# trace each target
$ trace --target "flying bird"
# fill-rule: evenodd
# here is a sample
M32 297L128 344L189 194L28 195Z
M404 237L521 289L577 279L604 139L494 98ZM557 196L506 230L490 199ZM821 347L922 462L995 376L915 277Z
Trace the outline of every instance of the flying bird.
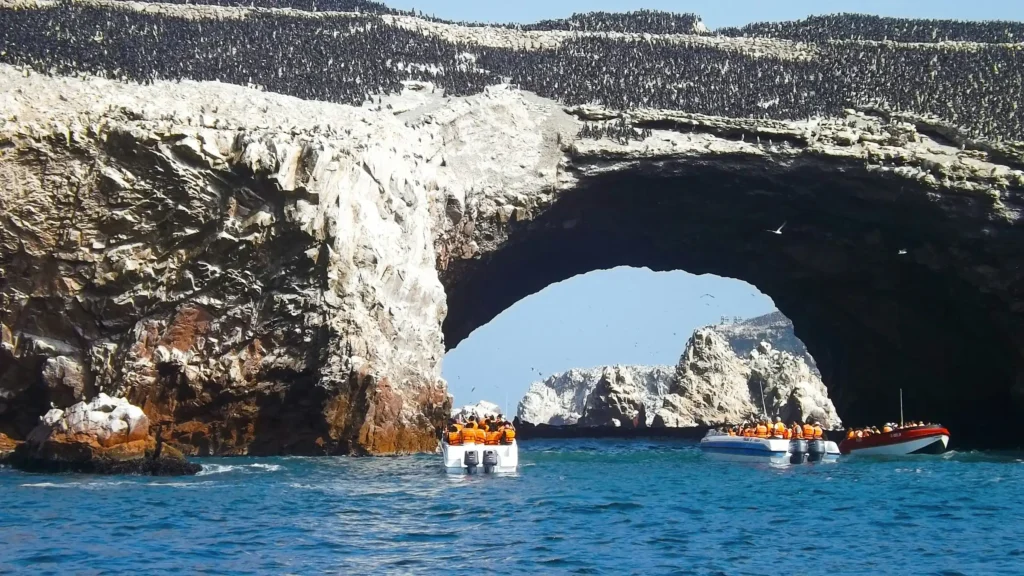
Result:
M902 249L898 251L899 256L900 255L906 255L908 250Z
M707 297L714 298L716 297L710 294L704 294L700 297L702 298Z
M767 230L765 231L773 234L780 235L782 234L783 227L784 228L788 222L784 222L780 227L774 230Z

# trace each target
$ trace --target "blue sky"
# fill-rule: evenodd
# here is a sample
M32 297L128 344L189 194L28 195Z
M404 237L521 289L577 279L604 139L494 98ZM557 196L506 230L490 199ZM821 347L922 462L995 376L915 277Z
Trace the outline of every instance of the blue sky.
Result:
M607 364L675 364L691 332L699 326L717 323L721 316L752 317L775 309L770 298L744 282L712 276L696 276L683 272L659 273L638 269L621 268L582 275L551 286L514 304L446 355L442 371L458 406L484 399L507 405L511 414L531 382L574 367L590 367ZM447 19L498 22L529 22L589 11L626 11L647 8L700 14L708 27L737 26L756 21L799 19L813 14L855 12L894 16L931 18L1024 20L1024 0L925 1L869 0L854 1L788 0L707 0L693 1L647 0L640 2L616 0L585 1L581 0L494 2L475 0L400 0L385 2L394 8L415 9Z
M692 12L700 14L708 27L735 26L757 21L798 19L814 14L845 12L854 12L903 17L946 18L979 20L990 19L1024 20L1024 0L810 0L702 0L696 1L662 0L629 1L617 0L518 0L511 2L471 0L384 0L387 5L403 9L416 9L445 19L497 22L530 22L544 19L561 18L576 12L599 11L628 11L644 8L680 12Z

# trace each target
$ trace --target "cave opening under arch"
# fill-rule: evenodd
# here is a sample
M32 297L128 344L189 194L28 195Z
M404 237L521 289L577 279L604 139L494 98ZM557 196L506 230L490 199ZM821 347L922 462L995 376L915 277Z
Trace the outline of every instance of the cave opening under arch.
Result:
M1012 261L1021 235L1010 223L989 217L992 201L983 195L940 195L905 179L873 171L857 161L832 166L805 160L772 166L739 156L734 161L634 164L631 168L582 176L577 187L563 193L529 219L511 220L492 250L472 259L454 261L440 271L449 301L443 327L447 350L515 302L551 284L588 271L627 266L723 276L745 280L772 298L816 360L839 413L851 426L894 420L898 390L902 388L909 417L942 422L952 429L957 446L1006 447L1019 445L1009 428L1020 414L1018 318L1011 301L1013 290L986 289L986 282L998 285L1000 266ZM769 233L786 222L781 234Z

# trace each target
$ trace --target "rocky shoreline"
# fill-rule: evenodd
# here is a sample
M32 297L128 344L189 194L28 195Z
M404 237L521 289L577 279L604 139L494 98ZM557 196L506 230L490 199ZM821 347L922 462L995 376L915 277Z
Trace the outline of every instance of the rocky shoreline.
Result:
M128 474L162 476L194 475L202 469L200 465L190 462L175 447L166 445L158 430L156 435L151 434L149 419L140 408L133 406L123 399L109 397L102 393L93 400L76 404L65 410L51 409L24 442L13 443L13 449L5 452L0 448L0 462L25 472L48 473Z

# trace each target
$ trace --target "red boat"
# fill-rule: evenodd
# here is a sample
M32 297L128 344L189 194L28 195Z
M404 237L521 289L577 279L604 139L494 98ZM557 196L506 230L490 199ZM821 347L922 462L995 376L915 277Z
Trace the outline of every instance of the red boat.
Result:
M899 428L887 433L875 434L861 438L848 438L839 443L839 449L842 454L878 455L939 454L946 450L950 436L948 430L940 425L929 425L909 428Z

